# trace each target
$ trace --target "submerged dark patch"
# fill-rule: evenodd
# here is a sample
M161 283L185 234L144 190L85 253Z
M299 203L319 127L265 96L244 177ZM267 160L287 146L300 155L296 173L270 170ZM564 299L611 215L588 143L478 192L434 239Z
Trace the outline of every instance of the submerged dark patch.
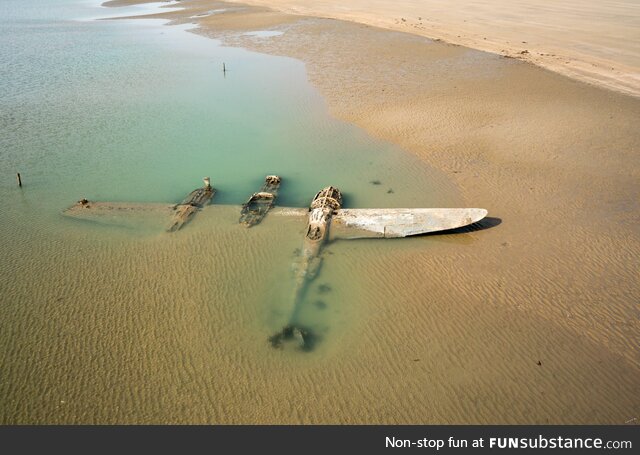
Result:
M321 294L326 294L332 291L332 289L330 285L326 284L320 284L318 287L318 293Z
M279 332L269 337L268 340L272 347L276 349L283 349L286 342L293 342L297 343L299 349L304 352L309 352L313 350L319 340L319 336L315 332L308 328L300 326L291 325L287 325Z

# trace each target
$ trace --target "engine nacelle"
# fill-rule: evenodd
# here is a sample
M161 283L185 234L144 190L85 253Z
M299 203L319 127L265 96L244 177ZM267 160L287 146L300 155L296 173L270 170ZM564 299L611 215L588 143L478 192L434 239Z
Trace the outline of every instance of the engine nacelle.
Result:
M313 255L317 254L321 243L327 238L331 219L335 211L340 210L342 203L342 196L340 191L336 187L329 186L317 193L310 205L309 214L308 226L306 234L307 245L305 253L308 255Z

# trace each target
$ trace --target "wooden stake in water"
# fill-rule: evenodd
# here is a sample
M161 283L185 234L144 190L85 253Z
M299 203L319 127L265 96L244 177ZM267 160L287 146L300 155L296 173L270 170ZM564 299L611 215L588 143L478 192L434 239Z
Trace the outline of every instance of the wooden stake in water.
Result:
M223 73L226 73L226 66L224 62L223 61L223 66L222 64L223 69Z
M22 186L21 176L20 173L17 173L17 180L19 187L23 187Z

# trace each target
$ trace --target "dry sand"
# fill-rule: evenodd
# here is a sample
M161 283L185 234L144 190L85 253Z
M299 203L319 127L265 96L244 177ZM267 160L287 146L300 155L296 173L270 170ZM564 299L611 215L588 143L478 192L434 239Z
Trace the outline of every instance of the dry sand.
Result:
M239 7L203 0L181 1L186 10L165 15L177 22L198 22L197 32L256 50L295 57L306 62L310 79L321 90L334 114L367 130L372 135L398 144L449 175L469 205L487 208L493 218L486 229L462 236L430 237L430 255L409 243L378 242L366 263L358 262L360 248L372 248L371 243L341 245L340 259L332 259L333 274L344 274L361 269L360 301L372 301L358 325L349 329L354 336L315 366L310 363L293 385L279 373L234 386L234 373L219 370L230 382L222 392L211 391L216 410L214 421L241 422L455 423L622 423L637 416L640 408L640 269L639 194L640 100L579 82L517 60L432 41L415 35L335 20L283 14L264 8ZM266 28L284 30L284 35L266 39L242 36L242 32ZM226 12L194 19L195 15L217 8L229 8ZM546 33L529 31L524 41L540 38ZM212 420L206 413L190 421Z
M572 0L560 2L552 0L463 0L453 3L442 0L352 0L347 2L332 0L305 1L301 0L251 0L245 3L271 7L287 13L343 19L384 28L412 33L498 54L514 56L571 77L631 94L640 97L640 4L633 0L592 0L588 1Z

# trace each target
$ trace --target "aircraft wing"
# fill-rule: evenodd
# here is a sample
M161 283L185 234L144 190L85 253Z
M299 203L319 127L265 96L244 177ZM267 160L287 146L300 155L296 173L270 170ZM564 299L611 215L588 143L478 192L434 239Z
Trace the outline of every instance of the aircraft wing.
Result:
M141 226L164 226L167 231L174 232L195 215L198 208L188 205L161 203L113 202L100 202L83 200L76 203L62 212L64 216L107 225L133 228ZM308 215L308 209L302 208L274 207L269 212L270 216L305 219ZM208 211L213 210L217 211L219 216L232 218L240 214L241 206L209 204L202 208Z
M107 202L85 201L76 203L63 211L64 215L72 217L83 218L99 217L103 216L107 217L111 216L115 216L119 214L124 215L132 215L146 213L159 213L168 214L175 206L175 204L155 203L119 202Z
M384 238L392 238L403 237L458 228L477 222L487 215L487 210L476 208L393 208L391 209L340 209L332 218L330 233L331 239Z
M477 222L486 216L487 210L474 208L401 208L399 209L341 209L331 218L330 239L385 238L403 237L458 228ZM178 204L80 201L62 212L64 216L106 224L130 227L159 223L170 231L176 230L196 213L197 208L191 206ZM298 218L305 221L310 211L306 208L273 207L269 212L272 217ZM240 214L240 206L206 205L205 210L219 210L221 216L231 216L229 211Z
M278 216L297 217L306 219L309 213L309 209L307 208L278 207L272 208L269 213L273 216Z
M68 217L109 225L128 227L135 227L149 222L166 223L174 210L175 204L153 203L109 202L99 202L83 200L64 210L62 214Z

